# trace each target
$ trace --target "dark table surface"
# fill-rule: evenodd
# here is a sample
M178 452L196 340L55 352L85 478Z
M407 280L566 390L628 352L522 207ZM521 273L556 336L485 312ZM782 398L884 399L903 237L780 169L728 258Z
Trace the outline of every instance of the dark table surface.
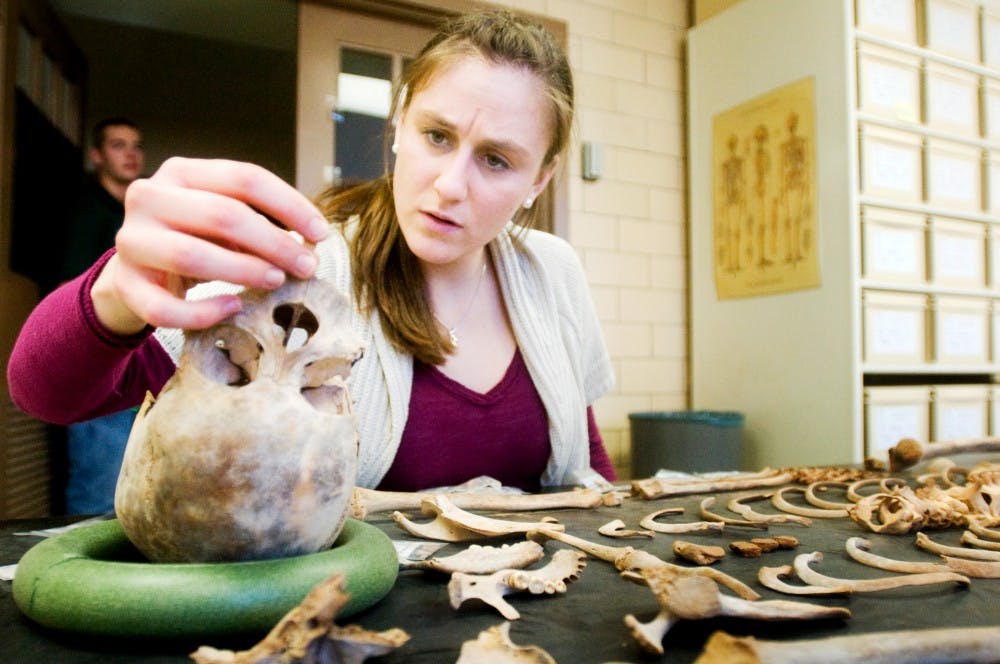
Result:
M867 578L893 575L855 563L844 553L844 540L861 534L871 540L873 552L898 559L939 562L936 556L915 548L913 535L890 536L867 533L848 519L816 519L810 527L791 525L771 526L769 533L793 535L801 542L797 550L769 552L756 559L743 559L729 553L715 566L756 588L764 599L785 599L849 608L853 616L847 620L772 623L724 618L678 623L663 641L666 653L661 658L643 653L628 633L622 618L630 612L645 622L657 613L657 603L648 589L621 579L612 564L592 558L565 594L549 595L512 594L506 598L522 615L510 624L510 637L516 645L539 645L561 664L616 662L692 662L714 630L767 639L810 639L881 631L1000 625L1000 579L974 579L967 589L948 584L839 597L793 597L764 589L756 579L759 567L789 564L797 554L821 550L825 557L817 569L827 575L849 578ZM392 591L374 606L343 621L377 631L399 626L410 634L410 640L390 655L370 661L438 664L457 661L463 641L474 640L481 631L505 621L495 609L478 602L468 602L457 610L450 608L445 575L412 570L402 571ZM199 642L128 640L76 636L43 628L24 617L13 602L10 581L0 582L0 662L164 662L184 662ZM528 521L552 515L565 525L567 532L599 543L643 549L672 562L671 543L677 537L698 543L726 545L731 541L766 535L760 531L728 527L722 534L658 535L653 539L610 539L597 533L597 527L618 518L634 529L643 515L670 506L685 506L685 519L696 520L701 495L648 501L631 497L620 507L508 514L506 518ZM0 566L13 563L41 538L13 533L67 523L69 518L0 522ZM385 514L367 519L395 539L411 539ZM957 546L961 528L930 533L935 540ZM714 510L735 517L724 508L730 494L719 494ZM438 555L456 553L466 545L448 544ZM252 645L250 641L207 645L242 648ZM547 555L565 545L552 541L545 546ZM773 511L767 503L754 503L755 510Z

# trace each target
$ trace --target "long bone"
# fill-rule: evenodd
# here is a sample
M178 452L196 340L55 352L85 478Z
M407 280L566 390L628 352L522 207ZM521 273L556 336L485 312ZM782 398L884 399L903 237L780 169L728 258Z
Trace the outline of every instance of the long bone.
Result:
M793 566L800 579L808 584L822 586L847 586L853 593L875 592L910 586L919 586L954 582L966 588L971 583L969 578L957 573L944 571L912 574L905 574L894 577L886 577L874 579L843 579L827 576L810 567L810 563L822 561L823 557L822 551L809 554L799 554L793 561Z
M684 507L672 507L656 511L643 517L640 522L641 527L663 534L677 534L699 532L720 532L724 530L725 523L720 522L700 521L675 524L668 524L656 521L661 515L683 513Z
M615 538L643 537L650 538L655 537L655 532L648 530L627 529L623 520L619 519L615 519L599 527L598 532L603 535Z
M537 511L553 509L589 509L601 506L616 506L621 504L620 495L602 494L599 490L590 488L560 492L536 494L504 494L453 492L444 494L456 507L468 510L491 511ZM351 506L353 517L361 520L374 513L420 509L422 500L438 494L426 492L399 492L381 491L357 487L354 491Z
M664 567L675 570L682 574L706 576L725 586L742 598L751 601L759 599L760 595L746 584L731 576L713 568L705 567L690 568L669 563L647 552L629 547L615 547L594 543L564 532L542 528L526 534L529 539L541 543L551 539L570 545L594 557L612 563L620 572L625 572Z
M394 512L392 516L398 525L411 534L428 539L452 542L499 537L526 532L543 526L549 529L561 530L565 528L562 524L547 522L521 522L490 518L470 513L455 507L443 493L423 498L421 508L424 513L437 515L433 521L420 524L413 522L400 512Z
M925 533L919 532L916 535L916 545L920 548L939 555L960 558L964 558L982 561L1000 562L1000 551L995 551L943 545L931 539Z
M987 664L1000 661L1000 627L975 627L893 631L795 641L772 641L758 640L752 637L735 637L719 630L709 638L695 664L799 664L804 661L813 664L921 664L926 662L980 664Z
M774 492L769 491L733 497L727 502L727 508L731 511L742 516L749 521L758 523L777 524L794 523L805 526L812 526L812 520L804 516L786 513L776 514L765 514L756 511L744 503L757 500L767 500L772 498Z
M473 545L458 553L448 556L417 561L400 561L400 568L431 570L444 573L462 572L472 574L489 574L502 569L525 568L544 557L544 548L536 542L524 541L513 544L504 544L499 547Z
M956 439L925 444L912 438L901 439L896 445L888 451L890 471L895 472L912 466L921 461L932 458L958 454L1000 451L1000 437Z
M507 595L525 590L533 594L550 594L566 592L568 582L575 580L586 563L586 554L564 548L553 554L551 562L538 570L522 570L510 569L500 570L489 575L476 575L457 572L453 574L448 585L449 598L453 608L457 609L468 599L478 599L495 608L508 620L516 620L520 618L519 612L503 598Z
M669 629L680 620L694 620L723 616L772 621L781 620L809 620L831 618L849 618L851 614L848 609L840 607L830 607L785 600L748 601L722 594L714 581L705 577L682 575L668 568L642 570L642 575L660 605L660 611L652 621L643 624L632 613L625 616L624 621L633 636L645 651L663 655L662 639Z
M799 486L789 486L776 490L771 498L772 504L775 508L787 513L808 518L843 518L849 515L847 510L839 509L833 510L814 507L807 507L796 505L790 502L785 498L784 494L789 491L793 491L800 492L804 494L806 489Z
M903 573L952 572L971 578L1000 578L1000 562L981 561L942 555L943 563L931 563L903 561L888 558L871 553L868 549L871 544L868 540L858 537L848 538L845 547L848 554L855 561L883 570Z
M743 527L767 530L769 526L768 522L763 522L753 521L746 519L735 519L717 514L708 509L716 502L715 496L710 496L705 498L700 502L699 511L701 517L707 521L714 522L720 522L730 526L739 527Z
M784 580L794 575L794 569L792 565L783 565L774 567L762 566L758 572L758 579L762 585L770 589L787 594L798 595L837 595L852 592L847 585L837 586L793 585Z
M631 484L633 492L648 500L671 496L757 488L769 486L778 486L791 482L793 475L789 472L768 468L755 473L743 473L711 479L705 478L685 478L681 479L653 478L633 480Z

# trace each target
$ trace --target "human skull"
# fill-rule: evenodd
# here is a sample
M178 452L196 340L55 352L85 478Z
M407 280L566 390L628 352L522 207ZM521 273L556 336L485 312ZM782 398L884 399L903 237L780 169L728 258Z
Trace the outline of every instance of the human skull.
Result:
M350 326L350 300L327 282L291 280L275 291L246 290L242 311L207 330L188 331L176 372L155 400L149 395L138 415L129 438L115 494L116 515L131 542L153 562L248 560L293 556L322 550L333 544L345 521L356 475L358 439L346 383L352 364L361 356L362 345Z

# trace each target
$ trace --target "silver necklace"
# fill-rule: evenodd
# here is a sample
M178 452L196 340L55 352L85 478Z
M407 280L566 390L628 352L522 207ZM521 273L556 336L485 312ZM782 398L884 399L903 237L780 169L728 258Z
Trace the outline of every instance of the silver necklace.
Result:
M452 346L458 347L459 341L456 331L470 312L483 282L487 267L487 262L484 260L483 266L473 294L465 310L453 326L447 326L434 312L434 317L448 332Z

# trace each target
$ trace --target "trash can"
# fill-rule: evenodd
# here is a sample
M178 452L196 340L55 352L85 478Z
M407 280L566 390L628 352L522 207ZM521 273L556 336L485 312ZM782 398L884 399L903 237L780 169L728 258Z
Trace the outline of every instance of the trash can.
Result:
M653 476L660 469L694 472L740 470L744 416L739 412L702 410L698 411L666 411L630 413L632 478L639 479Z

